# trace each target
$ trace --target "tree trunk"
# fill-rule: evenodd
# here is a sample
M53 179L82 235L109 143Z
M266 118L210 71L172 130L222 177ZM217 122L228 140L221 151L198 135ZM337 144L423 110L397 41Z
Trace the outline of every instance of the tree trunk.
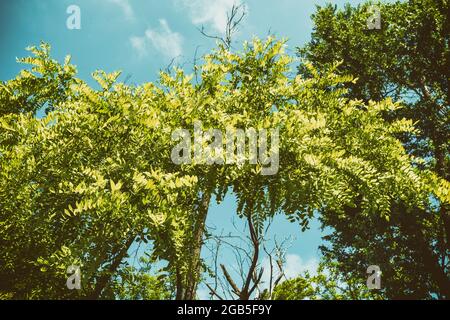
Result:
M438 175L442 178L448 180L448 176L447 167L445 159L446 155L445 145L436 138L434 142L436 144L435 151L435 155L436 163L435 170ZM450 248L450 209L448 205L441 203L440 211L440 215L442 219L445 230L446 236L446 240L447 248Z
M197 288L201 273L201 251L203 243L203 237L205 229L205 225L211 197L211 192L206 192L202 194L197 211L197 216L196 223L194 227L192 249L192 254L189 265L189 269L191 272L186 277L185 285L177 286L177 299L184 300L195 300ZM180 277L183 275L178 275L177 278ZM180 281L178 278L176 282Z
M135 236L131 236L127 241L119 252L116 256L108 269L102 272L102 274L96 279L96 283L95 287L93 291L88 298L94 300L100 299L102 292L109 282L113 273L116 271L123 259L126 255L130 246L134 243Z
M419 224L416 219L416 217L412 217L412 219L405 219L409 216L404 216L406 217L400 220L403 226L403 230L414 238L417 242L417 246L422 254L423 256L423 261L425 268L430 275L431 279L435 282L439 289L441 296L443 296L447 299L450 299L450 280L444 270L439 264L439 259L430 247L430 246Z

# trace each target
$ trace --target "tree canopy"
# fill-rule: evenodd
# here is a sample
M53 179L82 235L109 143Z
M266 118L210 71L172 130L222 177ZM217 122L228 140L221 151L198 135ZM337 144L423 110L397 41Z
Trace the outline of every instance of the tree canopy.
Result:
M403 108L382 115L388 121L405 118L413 121L417 130L413 133L398 135L407 152L419 160L414 166L421 170L430 170L443 179L440 192L448 194L450 133L449 100L449 74L450 66L448 1L411 0L402 2L388 3L369 2L355 7L347 6L340 10L331 4L318 8L313 16L314 28L311 41L297 51L299 55L320 70L340 60L337 74L351 74L359 80L347 84L348 97L365 101L384 99L390 97L396 101L402 101ZM322 215L323 226L336 230L327 238L329 245L323 247L325 259L338 262L342 272L364 279L367 263L377 264L383 269L384 296L388 298L417 298L450 297L449 265L450 220L448 204L435 199L425 208L407 209L399 198L397 203L390 208L390 221L368 218L357 208L348 208L346 217L340 218L332 213ZM381 17L381 30L368 30L366 23L371 13L370 6L378 6ZM299 66L299 73L308 76L308 63Z
M69 57L61 64L51 58L49 44L28 48L33 55L18 61L31 65L14 79L0 83L0 279L0 296L14 299L69 298L194 299L205 268L200 253L206 236L205 223L211 199L221 200L231 191L238 199L237 216L248 220L254 238L264 233L264 222L276 214L281 214L305 230L314 214L323 216L323 222L341 231L333 221L353 226L353 221L364 220L360 228L373 221L383 225L391 225L399 215L392 209L402 204L402 216L430 210L437 202L442 205L450 202L448 183L442 174L423 164L423 159L410 153L398 138L419 135L412 119L385 117L391 114L400 114L406 105L387 97L366 99L352 94L359 83L354 76L342 73L345 63L334 62L324 65L315 62L302 64L302 73L292 76L291 67L294 58L285 53L286 42L270 37L265 40L255 39L244 44L241 51L235 52L223 44L206 56L190 76L179 68L161 73L158 82L139 85L128 85L118 81L119 73L94 72L95 88L78 78ZM191 145L192 150L209 147L215 161L209 162L201 160L180 164L173 163L171 153L180 141L172 139L175 130L184 129L193 136L196 123L201 123L203 132L248 129L277 131L279 135L272 135L266 156L279 158L279 169L272 175L260 174L268 162L248 156L228 164L212 135L204 135L200 141ZM67 268L72 265L81 266L83 289L71 291L66 288ZM312 286L297 278L275 288L274 297L288 299L284 292L298 287L310 293ZM238 296L242 299L251 298L252 289L259 281L251 271ZM140 268L129 259L134 247L144 246L145 255ZM45 116L36 117L36 111L46 109ZM253 146L249 137L244 137L248 149ZM318 277L314 281L326 284L326 278ZM326 7L325 14L335 13L332 7ZM267 136L258 146L269 142Z

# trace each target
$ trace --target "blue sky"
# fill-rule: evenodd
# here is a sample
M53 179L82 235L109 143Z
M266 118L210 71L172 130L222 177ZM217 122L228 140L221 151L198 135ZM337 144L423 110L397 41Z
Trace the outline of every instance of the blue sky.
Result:
M15 75L20 67L15 62L15 58L25 55L24 48L31 44L37 44L42 40L49 42L53 48L53 55L60 60L67 54L71 54L82 78L87 79L92 71L99 68L106 71L123 70L123 77L131 75L130 81L138 83L155 80L159 69L164 67L177 55L179 63L189 65L193 59L196 48L199 46L199 53L204 53L214 46L215 42L202 36L196 28L202 25L212 34L220 34L223 30L224 20L227 12L235 2L246 4L248 14L235 40L237 44L254 36L264 37L270 31L281 37L288 37L291 49L308 41L312 25L309 16L314 12L316 4L323 4L328 1L298 0L279 0L275 1L263 0L152 0L1 0L0 5L0 16L2 48L0 52L0 79L5 80ZM68 30L65 22L69 16L66 12L67 7L72 4L78 5L81 10L81 30ZM330 1L342 6L347 1ZM348 1L354 4L362 1Z
M218 35L223 33L226 14L234 3L246 5L247 17L242 23L234 44L237 48L243 40L249 40L254 36L265 37L269 31L279 37L289 38L289 49L292 54L297 46L302 45L309 40L312 29L311 15L315 10L315 6L331 2L341 6L347 2L355 5L363 1L262 0L52 0L0 0L0 34L2 47L0 51L0 80L7 80L15 76L22 66L16 63L15 59L26 55L25 47L38 44L42 40L51 44L53 56L61 62L66 54L72 55L72 62L78 66L79 77L93 84L89 74L98 68L109 72L122 70L122 80L128 78L129 82L138 84L156 80L158 71L166 67L175 57L177 63L190 71L196 48L200 56L215 46L215 41L202 36L197 29L203 25L208 33ZM270 230L269 237L281 240L285 237L293 237L288 251L287 272L292 276L305 269L314 269L319 259L318 245L322 242L318 221L313 220L309 231L301 234L299 226L288 222L281 216L277 216ZM218 232L234 232L232 218L237 219L235 213L235 199L229 195L221 205L212 204L207 224ZM69 30L66 26L66 21L69 16L66 12L68 5L78 5L81 11L81 30ZM221 255L221 260L233 265L233 254L225 249ZM199 294L205 298L205 291L201 287ZM205 249L204 256L208 258L208 253Z

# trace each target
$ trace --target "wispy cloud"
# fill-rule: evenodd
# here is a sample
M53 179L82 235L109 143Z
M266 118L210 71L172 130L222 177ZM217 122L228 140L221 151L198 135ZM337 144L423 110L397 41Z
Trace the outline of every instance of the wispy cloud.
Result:
M132 46L140 56L144 56L148 54L149 48L153 47L167 58L175 58L182 55L182 47L183 39L182 35L178 33L171 30L166 20L164 19L159 19L159 28L148 28L143 36L134 36L130 37L130 42Z
M318 261L314 258L304 261L299 255L295 254L286 254L286 261L284 267L284 272L287 279L291 279L297 277L301 274L307 271L313 275L317 273ZM265 289L269 287L270 275L270 264L269 259L264 259L262 264L264 271L262 279L263 283L261 287ZM275 279L279 276L279 271L276 265L274 267L274 274L273 278Z
M130 42L133 48L138 54L141 57L145 55L147 51L146 46L146 40L145 36L143 37L132 36L131 38L130 36Z
M134 20L135 17L133 8L132 7L130 3L130 0L108 0L109 2L119 6L123 13L126 19L130 20Z
M299 255L293 254L287 254L286 257L285 274L288 279L294 278L307 271L311 274L315 274L317 272L318 264L317 260L313 258L309 259L310 260L304 261Z
M210 292L207 288L201 287L199 287L197 291L197 295L200 300L210 300Z
M224 33L226 28L227 20L227 13L232 10L233 5L242 5L242 0L175 0L175 4L183 9L187 9L189 13L192 23L196 25L209 25L216 31L220 33ZM246 11L247 7L245 7Z

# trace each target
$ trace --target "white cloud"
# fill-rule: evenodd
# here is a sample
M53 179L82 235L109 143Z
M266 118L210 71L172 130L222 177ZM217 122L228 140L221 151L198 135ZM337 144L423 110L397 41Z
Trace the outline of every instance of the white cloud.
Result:
M130 42L132 46L141 57L147 54L149 47L153 47L167 58L174 58L179 57L182 53L182 47L183 37L178 33L171 30L166 20L161 18L159 21L159 28L148 28L143 36L139 37L135 36L130 37Z
M146 53L146 43L145 37L141 37L133 36L129 38L132 46L137 52L139 56L144 56Z
M210 300L210 291L206 288L201 287L197 289L197 293L198 299L203 300Z
M107 0L110 2L120 7L125 17L129 20L133 20L134 18L134 12L129 0Z
M304 261L299 255L293 254L287 254L286 259L285 274L288 279L296 277L301 273L307 271L311 274L315 274L318 267L318 263L316 259L312 258L306 261Z
M227 13L232 10L233 5L242 5L242 0L175 0L176 4L187 9L191 18L192 23L196 25L210 25L216 32L224 33L226 28L227 20Z
M317 274L318 263L317 259L311 258L305 262L299 255L293 254L286 254L286 261L284 267L284 272L287 279L292 279L307 271L312 275ZM263 283L261 287L264 289L269 287L270 275L270 263L268 257L263 260L262 266L264 269L264 271L262 279ZM280 273L274 261L274 274L273 278L276 279ZM284 277L282 281L286 279Z

